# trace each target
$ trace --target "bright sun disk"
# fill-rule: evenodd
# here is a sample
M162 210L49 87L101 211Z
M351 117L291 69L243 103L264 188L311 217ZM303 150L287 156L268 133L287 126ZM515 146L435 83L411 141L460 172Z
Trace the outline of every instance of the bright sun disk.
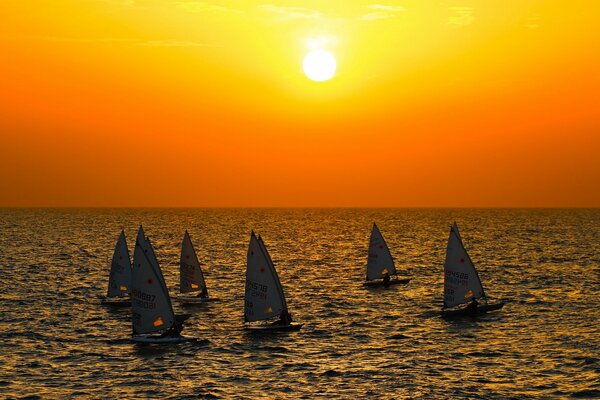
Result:
M303 69L306 76L310 79L317 82L321 82L329 80L334 76L336 69L336 60L330 52L323 50L311 50L305 57L303 63Z

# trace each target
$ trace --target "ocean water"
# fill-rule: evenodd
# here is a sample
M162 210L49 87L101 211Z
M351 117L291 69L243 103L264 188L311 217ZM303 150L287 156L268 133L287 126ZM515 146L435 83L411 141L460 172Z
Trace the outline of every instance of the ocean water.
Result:
M0 218L0 397L14 398L332 398L600 398L600 210L388 209L1 209ZM99 305L100 297L106 293L109 262L120 230L125 229L131 252L140 222L151 239L172 296L177 293L179 252L184 230L189 231L206 274L209 292L220 301L184 309L174 301L175 311L192 313L183 333L198 340L177 345L147 346L130 343L131 326L129 309L113 310ZM298 332L259 334L242 331L245 259L251 228L262 235L278 271L294 318L306 325ZM502 311L471 319L453 321L440 319L444 255L451 222L457 221L466 247L479 272L489 298L508 300ZM400 270L412 278L410 284L369 290L362 287L368 239L373 221L378 223Z

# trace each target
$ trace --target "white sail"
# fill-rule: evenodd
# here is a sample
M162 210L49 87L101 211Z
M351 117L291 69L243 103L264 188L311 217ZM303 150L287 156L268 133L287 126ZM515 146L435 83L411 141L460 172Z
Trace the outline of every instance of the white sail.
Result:
M444 307L452 307L469 302L473 299L481 298L485 296L482 285L476 270L463 244L455 222L450 231L444 267Z
M287 307L280 282L276 271L264 244L252 231L247 256L247 262L245 296L245 313L246 321L251 322L265 320L280 315L284 310L287 311Z
M131 262L124 232L122 230L118 239L112 259L111 264L111 268L109 278L108 292L107 297L111 298L118 297L124 297L130 293L131 273Z
M137 236L134 254L134 264L132 272L131 296L132 300L132 322L134 335L157 333L164 331L175 324L175 317L168 292L150 242L145 237L141 225Z
M268 260L271 269L273 273L273 276L276 282L276 287L279 293L280 298L282 303L282 309L287 313L288 309L287 304L281 283L277 272L276 272L274 264L267 249L261 236L259 234L258 241L260 246L263 252L266 256Z
M187 231L186 231L183 238L180 262L180 293L186 293L194 291L202 291L206 289L206 285L200 265L199 261L189 235Z
M368 253L367 268L367 280L371 280L381 278L385 275L386 271L390 275L394 275L397 273L394 262L388 247L377 225L374 223L370 238Z
M142 225L138 232L138 237L136 238L136 242L139 240L145 253L148 257L150 261L152 267L155 273L158 277L163 287L167 288L166 282L163 275L161 270L153 248L148 237L144 235ZM170 296L169 299L169 304L170 302Z

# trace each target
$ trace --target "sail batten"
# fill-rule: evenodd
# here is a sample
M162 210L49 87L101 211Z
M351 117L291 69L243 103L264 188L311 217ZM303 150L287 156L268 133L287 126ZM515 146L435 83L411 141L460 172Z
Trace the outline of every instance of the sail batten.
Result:
M456 223L454 223L450 230L444 267L444 307L447 308L467 303L474 299L485 297L485 293L476 269L464 246Z
M142 227L140 225L134 252L134 266L132 272L132 287L131 291L132 303L132 320L134 335L160 333L172 327L175 322L175 317L166 285L151 244L144 235Z
M269 254L261 238L257 238L252 231L247 256L246 282L245 293L245 319L249 322L263 321L280 315L284 310L288 311L280 281Z
M123 297L130 293L131 277L131 261L124 231L122 230L117 242L111 262L111 266L107 296L108 298Z
M393 275L397 274L395 264L386 242L377 225L374 223L369 242L368 257L366 269L367 269L367 279L368 281L376 279L383 278L386 272L390 275Z
M194 291L206 291L207 289L205 281L199 261L190 237L187 231L186 231L183 238L180 262L180 293L186 293Z

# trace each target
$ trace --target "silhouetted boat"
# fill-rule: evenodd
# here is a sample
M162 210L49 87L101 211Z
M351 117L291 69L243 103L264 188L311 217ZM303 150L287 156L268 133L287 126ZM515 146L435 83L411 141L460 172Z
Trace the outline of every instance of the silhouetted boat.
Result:
M444 265L444 303L442 312L442 316L447 317L477 315L502 308L506 302L502 301L495 303L488 303L481 281L475 268L473 263L464 247L457 225L454 223L451 228L447 248L446 257ZM480 304L475 301L478 299L484 299L485 303ZM472 303L465 307L456 308L467 303Z
M131 269L132 271L130 256L127 245L124 231L122 230L116 244L111 263L107 296L100 302L105 305L120 307L127 307L131 306L130 290L131 276Z
M207 287L198 258L188 232L186 231L183 239L180 260L180 293L186 294L177 298L180 302L190 304L207 302L217 300L214 298L209 297Z
M132 298L132 325L133 329L132 340L141 343L175 343L190 340L180 335L182 328L182 322L189 316L175 316L167 287L151 244L148 238L144 236L143 228L140 226L136 240L134 255L134 261L131 292Z
M273 263L261 237L257 237L252 231L247 256L247 261L245 295L245 329L266 331L275 330L299 330L303 325L292 322L281 284Z
M363 286L373 287L378 286L388 286L392 285L405 284L409 282L411 278L399 278L397 272L394 261L387 245L377 225L374 223L370 238L368 252L368 258L366 268L366 282L363 283ZM386 272L391 278L387 283L385 277Z

